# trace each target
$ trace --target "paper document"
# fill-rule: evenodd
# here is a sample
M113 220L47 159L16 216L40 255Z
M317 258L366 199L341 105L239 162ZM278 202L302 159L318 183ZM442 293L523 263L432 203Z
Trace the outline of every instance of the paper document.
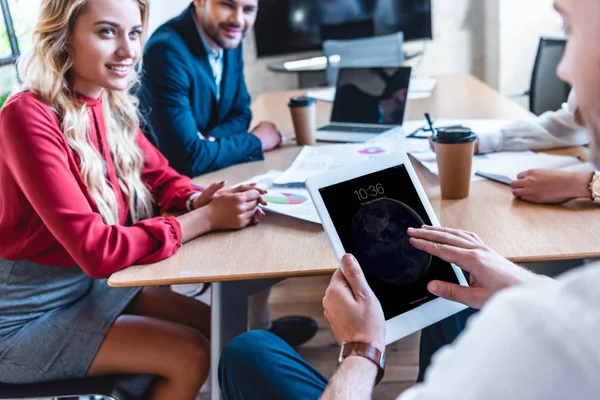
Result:
M525 157L520 157L508 160L504 164L497 163L494 165L487 165L478 169L476 173L480 176L503 183L508 184L517 179L519 173L532 169L549 169L553 170L560 169L568 169L575 168L576 171L583 165L578 158L573 157L553 155L542 153L533 153Z
M372 144L379 144L387 147L391 147L395 150L404 151L409 154L422 153L426 153L431 151L427 137L431 136L431 131L421 129L429 127L425 120L411 120L404 123L401 130L392 130L376 136L365 143ZM471 128L475 133L484 133L498 130L510 121L504 120L482 119L439 119L434 122L434 128L460 125ZM414 134L415 137L409 137Z
M410 79L409 93L411 92L415 93L420 92L433 92L437 83L437 78L425 76L420 77L415 76Z
M576 172L581 172L583 171L588 172L592 172L597 171L597 170L594 165L590 162L585 162L587 163L581 163L574 165L566 167L561 168L559 169L563 171Z
M306 96L311 97L315 99L320 101L333 103L335 97L336 89L335 87L327 87L327 88L308 91L305 94Z
M543 168L546 169L556 169L581 164L577 158L572 157L551 155L543 153L536 153L529 151L523 152L501 152L474 156L473 160L472 175L472 180L481 180L483 177L508 184L517 177L518 173L531 169ZM413 154L412 156L431 172L438 176L439 173L436 156L434 152Z
M268 211L315 223L320 224L321 222L315 207L307 190L303 188L278 188L273 186L273 180L279 177L283 173L280 171L272 170L265 174L257 176L243 183L255 183L260 187L268 191L264 197L267 202L267 206L261 206L262 209Z
M308 177L328 171L366 161L373 158L395 151L394 147L381 144L347 144L316 146L305 146L298 155L292 164L281 176L274 180L274 185L287 186L298 186L302 187Z
M415 100L430 97L437 83L437 79L432 77L412 77L410 81L408 97L409 100ZM334 87L328 87L328 88L312 90L305 93L305 95L321 101L333 103L335 98L336 88Z

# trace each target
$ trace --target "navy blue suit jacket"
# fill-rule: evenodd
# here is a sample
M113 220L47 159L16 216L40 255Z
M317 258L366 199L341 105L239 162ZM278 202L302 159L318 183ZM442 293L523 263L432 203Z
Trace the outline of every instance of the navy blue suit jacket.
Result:
M216 85L206 51L194 21L194 5L192 4L185 12L158 28L149 39L145 49L141 89L139 93L141 112L145 120L142 124L145 133L169 160L171 166L181 173L191 177L240 163L264 159L260 140L248 132L251 119L250 100L243 74L242 46L230 51L224 51L224 64L222 77L220 103L216 100ZM216 139L212 141L200 139L198 132Z

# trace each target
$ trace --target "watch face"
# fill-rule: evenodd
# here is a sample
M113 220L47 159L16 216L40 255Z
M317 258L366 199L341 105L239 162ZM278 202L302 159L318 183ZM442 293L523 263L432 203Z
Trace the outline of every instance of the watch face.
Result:
M592 185L592 190L595 196L600 197L600 177L596 177L593 182Z

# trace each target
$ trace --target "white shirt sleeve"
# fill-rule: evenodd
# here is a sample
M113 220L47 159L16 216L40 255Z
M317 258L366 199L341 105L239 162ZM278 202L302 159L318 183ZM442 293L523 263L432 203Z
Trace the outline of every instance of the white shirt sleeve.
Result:
M564 104L559 111L547 112L539 116L534 122L518 121L511 122L498 131L478 133L479 143L479 152L483 154L498 151L510 151L543 150L556 148L588 145L590 136L584 128L574 122L574 111L577 107L575 93L571 92L568 104Z
M597 398L600 392L600 380L597 375L600 370L600 350L597 339L600 331L600 313L598 306L599 297L597 286L600 276L600 265L596 264L594 274L589 274L567 290L556 282L551 281L538 285L507 290L491 301L482 312L471 319L464 334L460 336L456 343L441 350L434 356L433 363L425 377L425 383L414 387L403 393L397 400L506 400L539 400L588 399Z

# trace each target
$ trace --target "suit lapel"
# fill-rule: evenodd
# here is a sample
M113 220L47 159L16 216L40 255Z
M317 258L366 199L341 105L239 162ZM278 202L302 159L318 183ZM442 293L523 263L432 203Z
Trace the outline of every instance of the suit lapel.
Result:
M209 84L214 102L217 103L216 89L217 90L211 66L209 62L207 53L197 28L195 21L195 7L193 2L188 9L179 16L177 22L178 28L191 53L196 59L199 65L198 67L204 77Z

